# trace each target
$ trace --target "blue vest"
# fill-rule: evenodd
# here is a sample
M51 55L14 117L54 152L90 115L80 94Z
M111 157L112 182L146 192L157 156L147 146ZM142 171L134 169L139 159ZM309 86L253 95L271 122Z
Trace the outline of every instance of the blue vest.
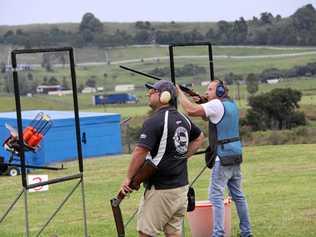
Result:
M242 162L242 146L240 141L239 132L239 112L238 108L236 104L233 100L225 99L222 102L224 106L224 113L223 117L219 123L215 124L215 131L214 136L217 136L212 140L215 142L214 147L216 147L216 155L220 158L222 165L229 165L238 164Z

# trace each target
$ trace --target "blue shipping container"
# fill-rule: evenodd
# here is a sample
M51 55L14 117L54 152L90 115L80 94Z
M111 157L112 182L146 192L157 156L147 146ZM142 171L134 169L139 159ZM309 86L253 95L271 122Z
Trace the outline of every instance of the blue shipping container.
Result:
M116 94L98 95L93 96L93 103L94 105L111 104L117 104L132 103L136 103L137 101L137 97L128 93L114 93Z
M26 152L26 160L28 165L44 165L77 159L77 149L75 125L74 115L73 111L24 111L22 114L22 119L23 127L27 126L37 113L42 112L50 116L53 122L52 126L42 141L39 149L35 152ZM84 159L85 158L116 154L120 154L122 150L120 124L120 115L115 113L101 113L79 112L80 119L81 141ZM0 142L3 143L5 139L9 136L9 132L5 126L5 122L16 128L17 127L16 114L15 112L7 112L5 113L0 113ZM0 149L0 156L3 156L7 162L11 154L1 146Z

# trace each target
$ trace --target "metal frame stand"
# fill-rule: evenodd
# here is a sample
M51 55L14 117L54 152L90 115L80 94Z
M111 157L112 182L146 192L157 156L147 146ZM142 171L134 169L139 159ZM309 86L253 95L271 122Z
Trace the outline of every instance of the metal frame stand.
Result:
M210 80L213 81L214 79L214 66L213 61L212 44L209 42L197 42L193 43L180 43L170 44L169 47L170 66L171 76L171 80L175 85L175 77L174 58L174 48L177 47L183 47L202 46L208 46L209 61L210 75Z
M11 53L11 59L13 74L14 89L16 108L19 143L19 147L24 148L23 139L23 134L22 119L20 97L16 55L21 54L41 53L50 52L68 52L69 57L70 69L72 84L74 112L76 134L77 150L79 172L76 174L46 181L34 184L28 185L27 181L26 170L28 167L25 163L25 153L24 149L20 149L19 154L21 162L21 179L23 188L1 218L0 223L3 221L23 194L24 192L25 221L25 233L26 237L30 237L29 228L29 221L28 198L28 190L36 187L59 183L75 179L79 179L78 183L73 188L69 193L37 234L36 236L40 236L41 234L50 222L62 208L74 192L79 186L81 183L81 190L83 213L84 237L88 237L87 221L84 186L83 171L83 159L80 135L80 125L78 103L76 78L73 47L62 47L60 48L32 49L14 50Z
M202 46L208 46L209 61L210 75L210 80L213 81L214 79L214 70L213 59L212 46L210 42L196 42L194 43L180 43L170 44L169 47L170 67L171 76L171 80L175 85L176 83L175 73L174 60L174 48L177 47L183 47ZM185 237L184 226L184 221L183 219L182 228L182 237ZM195 179L193 180L195 181L191 183L191 185L197 180ZM209 131L210 129L210 121L209 123ZM207 168L205 167L202 172ZM176 105L177 107L177 102Z
M8 208L2 216L0 220L0 223L2 223L2 222L13 208L24 192L24 187L18 194L16 198L16 200L15 198L11 205L10 204Z

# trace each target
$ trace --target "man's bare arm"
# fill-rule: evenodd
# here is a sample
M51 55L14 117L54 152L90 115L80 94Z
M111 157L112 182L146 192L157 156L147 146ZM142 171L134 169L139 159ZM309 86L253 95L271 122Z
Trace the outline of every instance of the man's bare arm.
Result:
M178 98L180 99L180 103L185 112L190 116L197 117L206 117L205 112L202 106L199 104L192 103L184 93L179 87L177 84Z
M132 158L130 163L129 163L127 175L121 186L122 191L125 193L132 192L132 189L128 186L130 183L132 178L143 164L145 160L147 153L148 155L149 150L145 148L140 146L136 146L132 154Z
M198 138L197 138L191 142L190 141L187 154L187 158L190 158L201 146L204 141L205 136L204 135L202 132L201 133Z

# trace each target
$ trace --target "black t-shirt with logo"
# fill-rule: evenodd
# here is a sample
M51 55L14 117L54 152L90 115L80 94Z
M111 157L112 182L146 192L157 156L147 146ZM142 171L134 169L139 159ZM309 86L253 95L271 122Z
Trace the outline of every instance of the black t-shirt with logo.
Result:
M164 107L157 111L149 118L144 122L137 146L145 147L151 151L145 159L150 159L155 163L158 168L157 172L149 181L149 185L154 185L156 189L166 189L180 187L188 184L187 163L186 155L189 143L197 138L201 134L201 130L184 115L176 110L174 107Z

